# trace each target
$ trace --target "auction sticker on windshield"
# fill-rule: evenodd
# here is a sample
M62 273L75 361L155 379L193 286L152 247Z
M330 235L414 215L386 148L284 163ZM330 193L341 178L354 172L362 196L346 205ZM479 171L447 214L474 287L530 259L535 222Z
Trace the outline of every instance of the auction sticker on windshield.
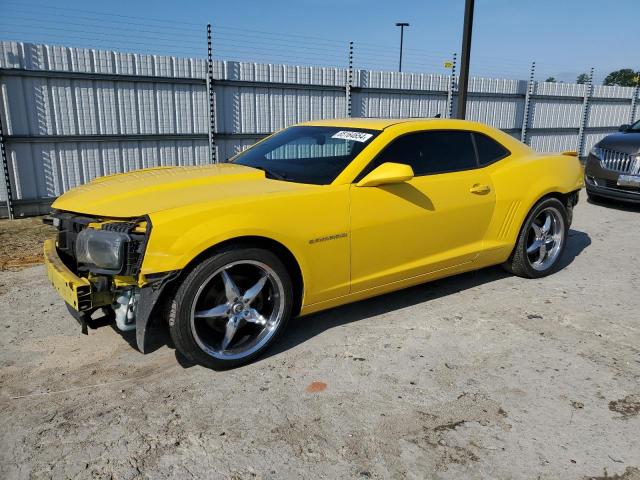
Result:
M368 133L355 131L339 131L333 135L332 138L339 139L349 140L363 143L370 139L373 135Z

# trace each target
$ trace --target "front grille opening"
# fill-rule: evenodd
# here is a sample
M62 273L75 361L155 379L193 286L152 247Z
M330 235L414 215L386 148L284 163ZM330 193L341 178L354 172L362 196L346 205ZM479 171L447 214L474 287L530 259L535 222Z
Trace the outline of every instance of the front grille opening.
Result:
M627 174L636 174L640 173L640 161L637 156L626 153L608 149L601 148L599 152L600 162L603 168L614 171Z
M617 184L617 180L601 179L600 180L598 184L602 186L604 186L608 188L626 191L631 191L636 192L640 191L640 188L631 186L621 186Z
M132 239L127 245L127 250L125 254L125 263L124 270L133 274L137 273L140 266L143 246L143 242L139 240Z
M92 222L99 222L101 219L60 212L54 215L61 220L57 236L57 249L60 257L65 265L76 274L83 276L90 268L78 264L76 260L75 244L78 234ZM146 240L146 235L141 233L132 233L138 223L132 222L110 222L103 225L102 229L121 232L129 234L131 241L127 243L124 257L123 266L120 271L109 273L127 276L138 274L141 266Z

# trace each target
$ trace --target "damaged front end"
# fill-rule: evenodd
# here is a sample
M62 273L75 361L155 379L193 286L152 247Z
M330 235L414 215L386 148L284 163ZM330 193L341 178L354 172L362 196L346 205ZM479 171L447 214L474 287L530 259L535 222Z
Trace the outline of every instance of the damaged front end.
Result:
M147 349L148 326L153 312L165 287L177 276L177 272L167 272L145 276L141 272L142 263L152 226L148 217L124 220L97 218L65 212L55 212L44 220L58 229L57 238L46 242L44 247L45 261L50 281L65 301L70 312L82 326L82 332L86 334L89 328L114 322L120 331L136 330L136 340L139 350L144 353Z

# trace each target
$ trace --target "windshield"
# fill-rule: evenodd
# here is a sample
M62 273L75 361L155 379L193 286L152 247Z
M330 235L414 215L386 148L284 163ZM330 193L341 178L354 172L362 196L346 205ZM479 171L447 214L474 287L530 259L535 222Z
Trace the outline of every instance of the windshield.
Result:
M640 121L638 121L629 127L628 131L632 131L636 132L636 131L640 132Z
M264 170L268 177L292 182L322 185L330 184L344 169L380 132L376 130L317 126L296 126L283 130L234 157L230 162Z

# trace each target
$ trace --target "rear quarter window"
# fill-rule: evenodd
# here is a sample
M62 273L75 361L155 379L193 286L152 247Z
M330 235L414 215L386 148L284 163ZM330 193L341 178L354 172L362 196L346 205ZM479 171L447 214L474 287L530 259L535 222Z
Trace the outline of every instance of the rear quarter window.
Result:
M488 165L508 156L511 153L504 146L487 136L474 131L473 135L478 155L478 162L480 166Z

